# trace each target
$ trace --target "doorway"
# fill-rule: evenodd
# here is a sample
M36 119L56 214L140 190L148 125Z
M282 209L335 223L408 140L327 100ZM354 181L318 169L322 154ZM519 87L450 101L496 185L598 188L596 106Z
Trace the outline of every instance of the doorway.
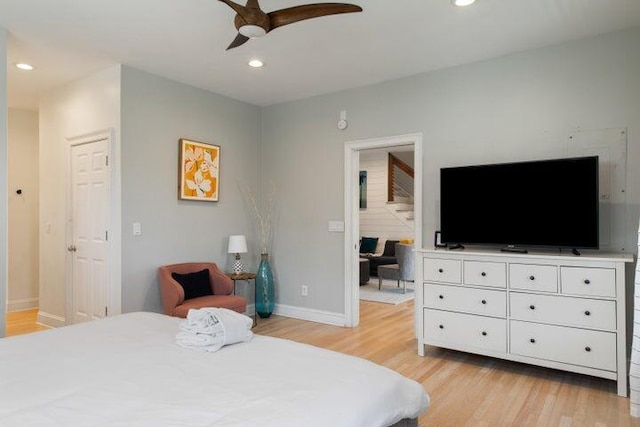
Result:
M345 204L345 276L344 280L345 296L345 326L352 327L358 326L360 314L359 305L359 242L360 224L359 213L360 151L378 148L389 148L401 146L413 145L414 157L414 209L415 213L414 244L416 249L422 247L422 192L423 170L423 137L421 133L352 141L345 143L345 180L344 184Z

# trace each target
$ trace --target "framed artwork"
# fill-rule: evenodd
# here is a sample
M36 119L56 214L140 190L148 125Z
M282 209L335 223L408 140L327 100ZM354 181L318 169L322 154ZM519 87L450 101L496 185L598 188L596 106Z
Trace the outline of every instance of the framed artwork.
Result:
M206 201L219 201L219 186L220 172L219 168L220 160L220 148L219 146L186 139L179 139L179 199Z
M359 209L367 209L367 171L359 171Z

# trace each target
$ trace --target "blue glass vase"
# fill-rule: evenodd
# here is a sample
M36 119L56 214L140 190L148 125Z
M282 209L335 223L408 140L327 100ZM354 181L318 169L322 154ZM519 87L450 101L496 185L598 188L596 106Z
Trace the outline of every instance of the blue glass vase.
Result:
M261 261L259 265L255 281L256 291L255 307L257 315L261 318L268 318L273 313L275 305L274 296L275 298L275 286L271 269L268 258L268 254L264 253L261 256Z

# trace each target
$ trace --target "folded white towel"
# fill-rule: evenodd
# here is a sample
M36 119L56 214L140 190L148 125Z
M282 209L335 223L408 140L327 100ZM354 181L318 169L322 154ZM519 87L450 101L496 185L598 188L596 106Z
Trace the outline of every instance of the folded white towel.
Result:
M250 330L254 321L249 317L229 309L215 309L217 318L224 328L224 345L227 345L250 340L253 334L251 330Z
M178 345L189 348L196 348L203 351L214 352L220 349L224 344L224 334L222 333L217 335L199 334L184 332L179 332L176 337L176 341Z
M185 320L180 325L181 329L188 332L211 334L216 332L222 330L222 326L219 323L219 321L213 308L203 308L201 309L190 309Z
M228 309L218 308L189 309L187 317L179 326L182 331L177 334L176 339L177 344L186 347L211 352L219 350L222 346L250 340L253 334L250 329L253 323L252 319L242 314Z

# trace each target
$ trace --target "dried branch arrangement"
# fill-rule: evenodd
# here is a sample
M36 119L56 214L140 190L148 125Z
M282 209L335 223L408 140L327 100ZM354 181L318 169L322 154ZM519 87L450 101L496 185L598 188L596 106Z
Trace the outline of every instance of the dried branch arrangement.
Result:
M249 202L255 222L256 231L259 237L260 250L263 254L268 253L268 249L272 234L272 228L273 212L275 197L275 184L271 182L263 197L259 199L249 186L245 184L243 190Z

